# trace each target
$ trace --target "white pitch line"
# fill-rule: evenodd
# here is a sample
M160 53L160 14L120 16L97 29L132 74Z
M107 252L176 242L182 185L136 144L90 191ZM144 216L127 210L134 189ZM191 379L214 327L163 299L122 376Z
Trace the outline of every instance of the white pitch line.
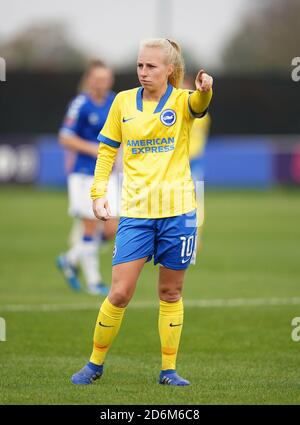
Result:
M227 299L200 299L194 300L188 299L184 299L184 306L187 307L210 308L237 307L250 307L269 306L292 305L300 305L300 297L293 297L289 298L259 298L247 299L243 298ZM0 305L0 312L41 312L62 311L99 310L100 302L92 304L91 303L65 304L26 304L4 305ZM152 301L134 301L129 304L129 308L137 309L142 308L158 308L159 303Z

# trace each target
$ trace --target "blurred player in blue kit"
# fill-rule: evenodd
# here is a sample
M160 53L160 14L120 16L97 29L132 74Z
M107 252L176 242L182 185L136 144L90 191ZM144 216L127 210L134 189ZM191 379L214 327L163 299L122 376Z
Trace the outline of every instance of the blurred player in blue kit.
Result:
M80 86L80 93L71 101L59 133L59 141L68 151L74 153L68 180L69 214L79 222L79 232L75 238L73 236L71 249L57 257L57 266L62 272L69 285L76 290L80 290L82 286L78 278L77 271L80 266L87 285L87 291L91 294L100 294L104 295L108 294L108 287L104 284L100 270L99 249L102 237L109 238L114 236L117 225L118 176L116 171L112 173L109 183L110 202L113 220L101 226L94 216L90 194L98 151L98 144L97 137L105 122L115 95L111 90L113 83L113 73L101 60L92 60L84 73Z

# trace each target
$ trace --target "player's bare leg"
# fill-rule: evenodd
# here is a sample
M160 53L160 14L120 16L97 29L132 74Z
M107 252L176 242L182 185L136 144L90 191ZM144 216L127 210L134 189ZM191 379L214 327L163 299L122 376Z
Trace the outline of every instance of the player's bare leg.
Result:
M110 292L108 296L109 299L112 304L118 307L126 307L131 299L134 293L136 286L138 278L144 265L146 261L147 257L136 260L119 264L113 266L112 273L112 282Z
M174 270L166 268L167 267L160 266L159 271L159 277L158 288L159 296L160 300L167 302L174 302L180 300L182 292L185 273L186 270Z
M115 236L117 231L118 223L118 219L114 218L111 218L111 219L105 222L104 223L103 230L103 234L104 238L108 240L112 240Z

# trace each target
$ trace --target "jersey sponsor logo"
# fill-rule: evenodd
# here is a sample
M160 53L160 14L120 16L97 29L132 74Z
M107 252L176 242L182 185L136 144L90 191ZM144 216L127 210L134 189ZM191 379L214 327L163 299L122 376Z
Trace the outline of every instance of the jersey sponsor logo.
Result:
M124 116L122 120L123 122L124 123L125 123L134 119L136 117L125 118Z
M168 326L173 327L182 326L182 324L176 324L170 323L170 325Z
M156 147L152 146L153 147L137 148L132 148L132 154L142 154L155 153L159 153L168 152L174 150L174 146L160 146Z
M135 155L136 154L160 153L167 152L174 150L175 141L175 137L170 137L166 138L161 138L141 140L128 140L126 145L131 147L131 153Z
M174 137L170 137L166 138L164 137L162 138L151 139L139 140L127 140L127 146L133 146L131 147L141 146L145 146L164 145L168 145L173 144L175 143L175 139Z
M163 124L167 126L172 126L176 121L176 114L174 110L170 109L163 110L160 116L160 119Z

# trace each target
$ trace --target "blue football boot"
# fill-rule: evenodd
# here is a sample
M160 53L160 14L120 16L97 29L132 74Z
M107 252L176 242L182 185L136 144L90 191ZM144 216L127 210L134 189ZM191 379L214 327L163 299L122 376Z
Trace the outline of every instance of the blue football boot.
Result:
M88 285L87 292L92 295L100 295L107 296L109 292L109 287L105 284L102 282L95 285Z
M71 378L72 383L78 385L88 385L93 383L93 382L101 377L103 373L103 365L98 366L90 362L88 364L83 367L80 371L74 374Z
M77 277L77 271L75 267L70 264L67 260L66 256L63 253L56 258L56 263L57 267L62 273L66 281L70 287L74 290L78 291L82 288L80 282Z
M184 379L177 374L175 370L164 370L160 372L159 380L159 384L166 385L180 386L184 386L191 385L189 381Z

